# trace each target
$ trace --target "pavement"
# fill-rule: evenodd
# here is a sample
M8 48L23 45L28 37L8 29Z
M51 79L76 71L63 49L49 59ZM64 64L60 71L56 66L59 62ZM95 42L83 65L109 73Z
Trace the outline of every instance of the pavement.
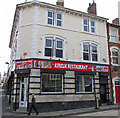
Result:
M11 107L9 106L7 97L2 89L0 87L0 116L3 116L1 117L0 118L30 118L28 117L33 118L39 117L42 118L46 117L47 118L47 117L52 118L56 117L60 118L63 117L67 118L71 118L72 115L81 114L96 112L99 112L108 110L117 109L115 110L120 109L120 106L116 105L103 105L98 109L93 108L95 107L85 108L78 109L64 110L59 111L45 112L40 113L37 115L34 114L36 113L31 113L31 114L29 117L28 114L25 110L21 110L13 111L9 108ZM2 111L1 109L2 107Z

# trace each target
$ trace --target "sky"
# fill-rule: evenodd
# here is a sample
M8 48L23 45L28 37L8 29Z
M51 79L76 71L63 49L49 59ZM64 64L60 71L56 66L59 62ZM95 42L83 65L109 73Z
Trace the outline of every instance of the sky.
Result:
M9 47L9 44L11 32L12 27L13 23L14 13L15 15L16 4L22 3L26 1L26 0L0 0L0 16L1 14L0 21L0 71L2 74L3 76L4 72L7 72L8 66L9 65L4 63L7 62L11 61L10 60L10 56L11 50ZM120 0L93 0L96 2L97 6L97 15L103 17L110 19L107 21L112 22L112 20L118 17L118 3ZM91 3L94 1L92 0L64 0L64 5L67 9L68 8L84 12L87 12L87 9L89 5L89 3ZM52 4L56 4L56 1L58 0L39 0L37 1L46 2ZM29 1L33 1L31 0L27 0L29 3Z

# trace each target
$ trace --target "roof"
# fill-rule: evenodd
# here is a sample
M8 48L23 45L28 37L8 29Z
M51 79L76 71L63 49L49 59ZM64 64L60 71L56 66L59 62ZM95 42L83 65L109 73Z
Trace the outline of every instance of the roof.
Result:
M120 24L110 23L106 23L109 25L116 28L120 29Z

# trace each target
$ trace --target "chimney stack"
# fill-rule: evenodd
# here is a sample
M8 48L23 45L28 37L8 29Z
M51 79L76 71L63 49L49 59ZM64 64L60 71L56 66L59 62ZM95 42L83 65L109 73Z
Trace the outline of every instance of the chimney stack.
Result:
M57 0L56 4L60 6L64 7L64 0Z
M94 0L93 1L92 5L90 2L89 5L89 6L87 10L88 13L91 14L97 15L96 2L95 4Z
M112 23L117 24L119 24L119 18L114 18L116 19L112 20Z

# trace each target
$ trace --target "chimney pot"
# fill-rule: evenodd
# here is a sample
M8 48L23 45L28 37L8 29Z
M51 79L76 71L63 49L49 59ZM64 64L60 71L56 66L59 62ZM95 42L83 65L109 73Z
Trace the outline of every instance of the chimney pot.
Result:
M57 0L56 4L59 6L65 7L64 6L64 0Z

